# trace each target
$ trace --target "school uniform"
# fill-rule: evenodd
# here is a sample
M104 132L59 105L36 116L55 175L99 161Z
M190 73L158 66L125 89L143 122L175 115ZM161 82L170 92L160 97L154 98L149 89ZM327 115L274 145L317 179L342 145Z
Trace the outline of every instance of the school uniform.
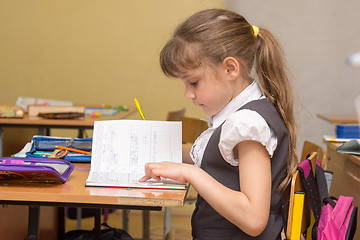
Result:
M233 149L239 142L246 140L252 140L257 141L264 145L271 157L271 173L272 181L270 213L267 226L263 232L257 237L251 237L219 214L199 195L197 200L196 205L192 218L192 230L193 238L197 240L210 239L264 239L269 240L280 239L280 233L284 225L284 221L281 214L282 198L281 194L277 190L279 185L285 177L286 171L286 164L288 157L288 133L283 121L271 102L264 97L256 81L252 83L234 99L219 113L208 120L209 124L209 129L203 132L196 141L190 153L195 165L200 167L214 178L225 186L236 191L240 191L238 161L234 156ZM237 214L241 215L241 211Z

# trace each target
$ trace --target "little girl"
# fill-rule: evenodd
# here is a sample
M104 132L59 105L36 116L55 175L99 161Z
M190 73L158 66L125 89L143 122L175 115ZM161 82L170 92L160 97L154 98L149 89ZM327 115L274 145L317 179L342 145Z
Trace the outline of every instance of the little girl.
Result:
M167 76L178 78L185 84L185 97L190 99L208 115L209 128L200 135L189 152L183 154L183 163L179 164L166 162L145 164L145 176L139 181L145 181L151 178L158 180L162 177L190 183L198 192L198 198L192 218L192 233L194 239L264 239L268 240L281 239L280 234L284 224L281 213L284 197L288 197L288 185L297 163L297 156L295 150L296 130L293 112L292 90L286 72L281 50L277 42L269 31L249 24L244 17L234 12L218 9L211 9L196 13L177 27L172 39L167 43L161 52L160 60L162 69Z

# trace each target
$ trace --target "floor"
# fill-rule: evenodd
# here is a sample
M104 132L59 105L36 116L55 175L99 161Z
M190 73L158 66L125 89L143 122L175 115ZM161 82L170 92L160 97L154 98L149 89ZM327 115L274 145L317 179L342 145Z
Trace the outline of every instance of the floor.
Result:
M186 203L183 207L177 207L171 208L172 222L172 230L171 234L173 239L180 240L191 239L191 224L190 226L191 216L194 208L194 204L190 204ZM163 225L164 217L164 210L160 211L150 211L150 236L151 240L155 240L164 239L164 223ZM129 213L128 231L131 236L135 239L142 239L142 211L138 210L131 210ZM107 222L109 226L116 228L122 228L122 210L117 210L109 214ZM81 229L90 230L94 227L94 218L84 218L81 223ZM75 230L77 227L77 220L67 219L66 222L66 231Z

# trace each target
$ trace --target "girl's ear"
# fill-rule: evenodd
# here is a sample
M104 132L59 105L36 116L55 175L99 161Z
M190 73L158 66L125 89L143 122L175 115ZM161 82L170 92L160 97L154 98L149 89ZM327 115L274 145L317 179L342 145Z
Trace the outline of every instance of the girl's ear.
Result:
M226 76L230 78L228 79L237 79L239 75L240 71L239 66L239 62L233 57L226 57L223 61L223 65L225 72Z

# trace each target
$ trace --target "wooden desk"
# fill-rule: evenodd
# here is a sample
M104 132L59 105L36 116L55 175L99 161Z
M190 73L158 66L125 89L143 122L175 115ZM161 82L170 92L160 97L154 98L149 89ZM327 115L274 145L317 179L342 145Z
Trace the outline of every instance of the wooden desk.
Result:
M70 129L79 129L79 136L77 137L82 137L83 131L87 129L93 129L94 121L97 120L106 120L123 119L127 118L131 115L137 111L135 107L131 107L128 111L122 111L112 116L104 116L97 118L93 118L89 116L85 116L84 119L70 119L66 120L58 119L46 119L38 117L25 116L25 117L21 119L7 118L0 118L0 157L3 156L2 146L3 148L2 129L4 127L15 127L38 128L39 130L39 135L49 135L45 133L45 129L55 128Z
M86 115L83 119L45 119L40 117L30 116L26 115L25 117L20 119L12 118L0 118L0 127L28 127L51 128L77 128L91 129L95 120L105 120L124 119L136 112L136 108L132 108L127 111L121 111L114 115L110 116L102 116L98 118L94 118Z
M330 190L330 195L337 197L340 195L350 196L354 197L353 205L360 207L360 156L353 155L349 154L335 152L335 149L343 143L325 142L327 149L327 154L328 158L326 170L333 172L333 177ZM360 229L360 214L358 214L357 225L357 229ZM360 231L358 230L355 235L354 239L360 239Z
M331 123L338 124L355 124L359 123L358 118L356 115L357 114L317 114L318 117L322 119Z
M67 182L63 184L25 184L13 183L0 185L0 204L17 205L29 205L28 236L37 234L38 226L39 206L46 206L71 207L91 207L100 209L104 208L135 209L160 210L163 207L170 207L183 206L186 194L186 190L165 190L143 189L114 188L92 187L85 187L85 182L88 176L90 169L90 164L83 164L77 163ZM100 222L95 223L100 230Z

